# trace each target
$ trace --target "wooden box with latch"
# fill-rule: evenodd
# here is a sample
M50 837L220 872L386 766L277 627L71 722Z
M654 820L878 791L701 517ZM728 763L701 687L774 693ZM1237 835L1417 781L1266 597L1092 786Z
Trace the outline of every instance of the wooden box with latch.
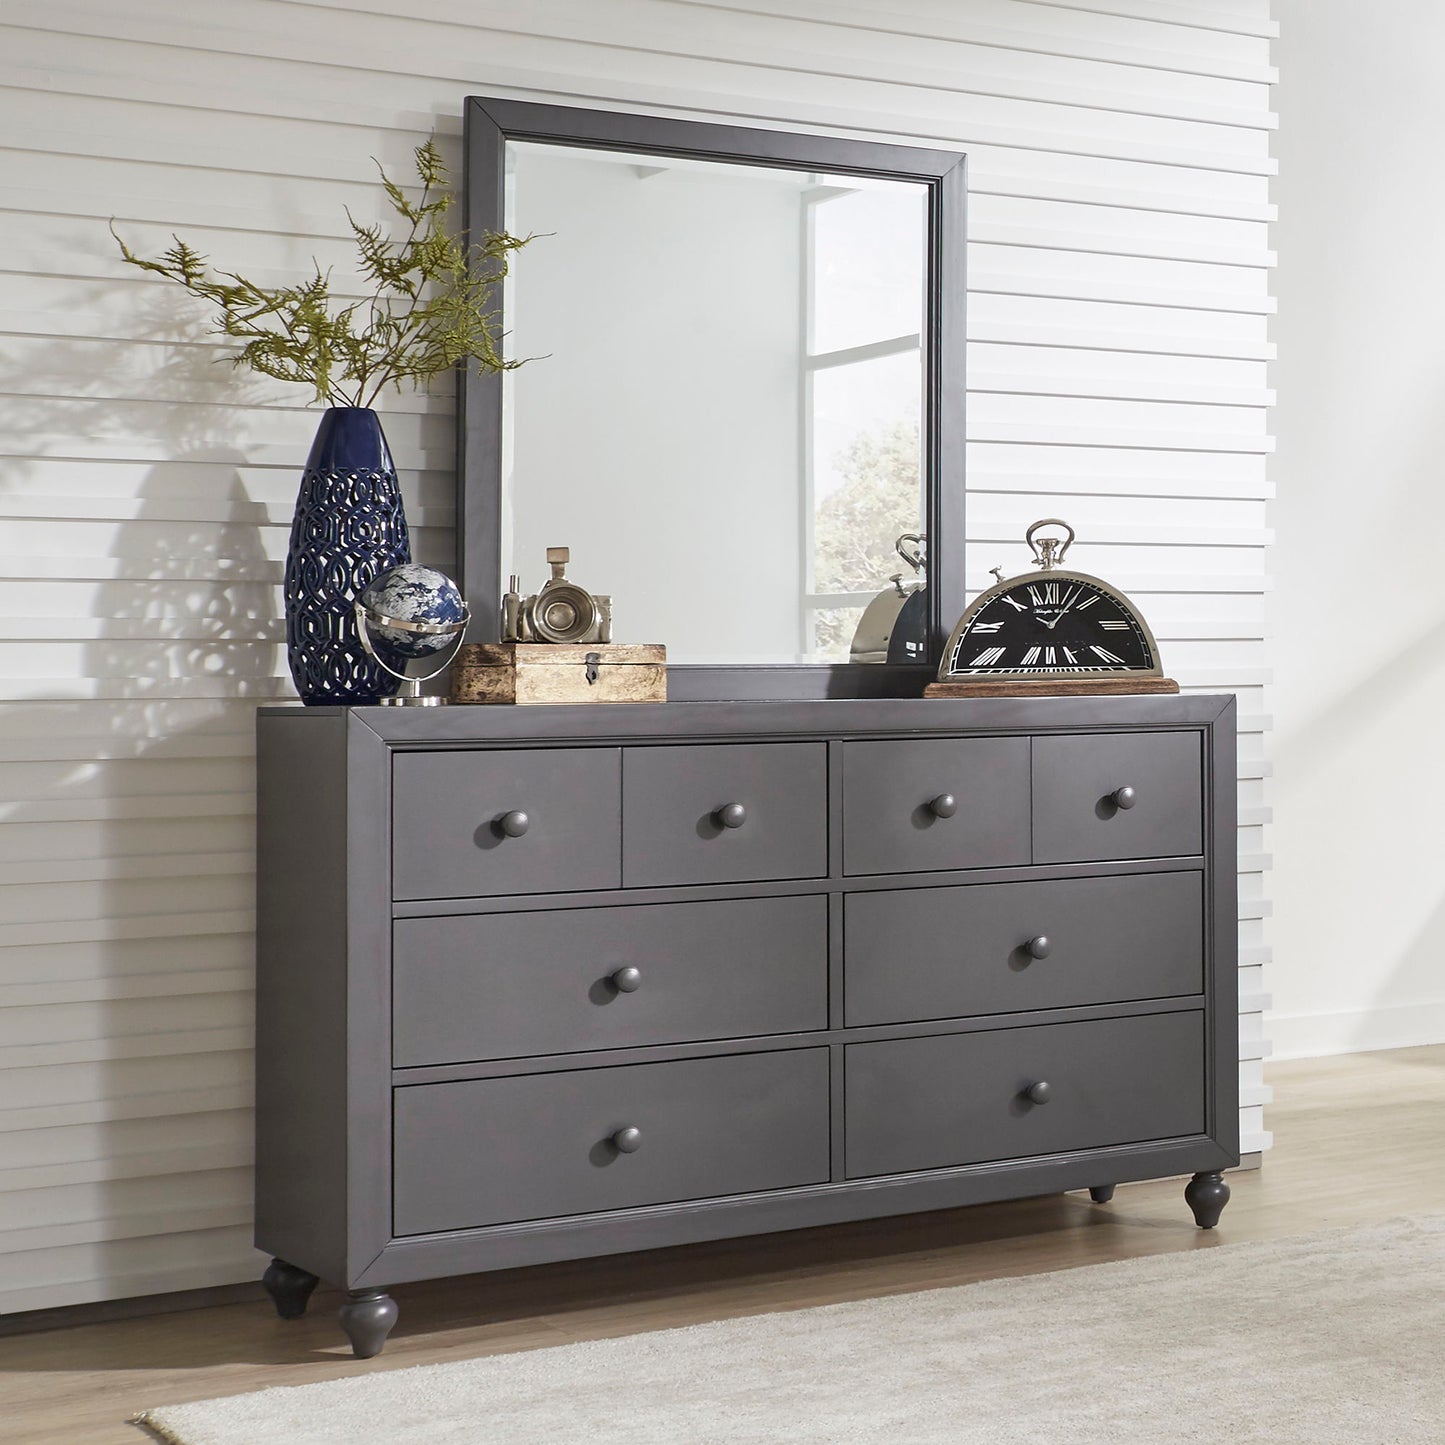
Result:
M451 672L451 700L459 704L663 703L667 699L666 648L660 644L560 644L513 641L462 645Z

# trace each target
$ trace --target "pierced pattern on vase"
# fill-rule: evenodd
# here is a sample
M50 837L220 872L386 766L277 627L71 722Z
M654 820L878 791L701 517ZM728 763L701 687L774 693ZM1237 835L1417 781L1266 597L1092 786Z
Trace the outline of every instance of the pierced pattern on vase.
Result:
M364 651L352 606L366 586L382 571L411 560L409 534L395 470L388 465L373 469L327 469L308 464L300 489L285 570L287 660L300 697L307 704L360 704L394 694L399 684ZM376 428L384 462L391 460Z

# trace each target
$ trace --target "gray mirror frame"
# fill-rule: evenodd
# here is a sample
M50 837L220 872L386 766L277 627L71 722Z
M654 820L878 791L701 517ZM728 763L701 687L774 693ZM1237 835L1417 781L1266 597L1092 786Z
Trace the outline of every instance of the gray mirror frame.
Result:
M947 636L965 608L965 470L966 156L958 152L843 138L473 96L464 106L466 232L474 236L504 230L505 147L508 139L574 145L923 182L929 189L928 309L925 319L925 424L923 433L928 559L930 661L925 665L810 664L669 665L669 698L680 701L887 696L916 696L935 675ZM496 641L498 634L501 551L502 379L469 366L461 372L459 402L458 562L463 591L472 586L470 641Z

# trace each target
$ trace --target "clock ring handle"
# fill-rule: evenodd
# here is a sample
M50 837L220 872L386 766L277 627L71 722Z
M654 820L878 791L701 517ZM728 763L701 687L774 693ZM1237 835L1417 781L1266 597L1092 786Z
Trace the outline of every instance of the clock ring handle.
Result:
M1035 522L1026 530L1025 539L1041 568L1046 570L1061 563L1075 538L1074 528L1060 518L1045 518ZM1061 527L1068 535L1066 539L1046 538L1036 544L1034 536L1040 529L1049 526Z
M904 533L897 538L895 545L896 553L917 573L922 573L926 565L926 550L927 540L925 534L915 533Z

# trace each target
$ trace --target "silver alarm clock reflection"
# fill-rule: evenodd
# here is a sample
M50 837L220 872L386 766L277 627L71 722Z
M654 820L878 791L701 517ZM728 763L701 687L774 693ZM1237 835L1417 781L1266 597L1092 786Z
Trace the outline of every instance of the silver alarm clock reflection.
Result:
M881 592L870 601L858 622L851 645L849 661L853 663L919 663L927 658L928 605L926 583L927 538L924 534L906 533L898 537L894 547L898 554L914 571L917 579L904 583L902 572L891 574L889 588Z
M406 563L379 574L364 590L354 606L360 638L365 651L401 685L396 695L377 699L382 706L436 706L447 704L447 696L421 693L421 684L440 675L455 659L471 616L455 583L443 573L420 564ZM428 672L419 670L433 658L438 659Z

